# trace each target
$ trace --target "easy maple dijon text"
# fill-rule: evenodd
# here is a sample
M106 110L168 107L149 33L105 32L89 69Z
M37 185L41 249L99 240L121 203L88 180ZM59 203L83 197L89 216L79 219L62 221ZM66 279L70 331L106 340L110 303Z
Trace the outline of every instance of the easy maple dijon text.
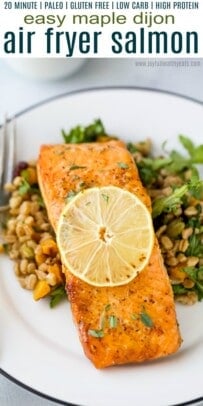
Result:
M74 15L72 17L72 23L81 25L82 24L86 25L88 24L93 25L97 25L101 27L110 24L124 24L127 22L127 18L125 15L119 14L113 11L112 13L99 15L95 14L91 15L82 14ZM154 14L151 12L141 12L132 16L132 21L134 24L145 25L150 28L154 24L158 25L165 24L175 24L175 19L174 15L170 15ZM47 25L56 25L57 28L61 28L67 19L67 15L61 15L63 16L58 15L35 15L37 16L29 15L24 16L24 23L30 25L34 24L41 25L49 24Z

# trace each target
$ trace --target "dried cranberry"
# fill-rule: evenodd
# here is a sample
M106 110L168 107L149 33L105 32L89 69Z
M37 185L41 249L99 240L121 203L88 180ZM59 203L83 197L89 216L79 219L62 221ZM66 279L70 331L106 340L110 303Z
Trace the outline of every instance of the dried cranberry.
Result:
M20 176L21 171L25 169L27 169L28 165L28 163L24 161L20 161L16 166L14 170L13 177Z

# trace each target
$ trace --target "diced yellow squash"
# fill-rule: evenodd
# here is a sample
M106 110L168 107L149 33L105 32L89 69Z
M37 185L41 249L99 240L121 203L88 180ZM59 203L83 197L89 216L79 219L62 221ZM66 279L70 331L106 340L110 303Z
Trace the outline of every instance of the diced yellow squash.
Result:
M48 294L51 290L51 288L47 282L48 281L43 280L39 280L41 281L38 281L33 292L33 297L36 301L42 298Z
M49 265L48 268L48 272L54 274L56 278L56 283L58 284L63 282L62 272L61 268L59 264L52 264L54 265Z
M187 275L182 269L184 268L185 264L181 264L181 265L170 268L169 273L170 276L172 280L177 280L175 281L183 282L187 276Z
M38 265L41 265L43 262L44 264L47 258L46 255L41 252L37 252L36 254L35 252L35 259Z
M30 185L36 184L38 181L36 168L30 167L27 169L28 175L28 181Z
M44 240L39 244L41 245L42 253L46 255L54 257L58 252L57 244L56 243L52 238Z

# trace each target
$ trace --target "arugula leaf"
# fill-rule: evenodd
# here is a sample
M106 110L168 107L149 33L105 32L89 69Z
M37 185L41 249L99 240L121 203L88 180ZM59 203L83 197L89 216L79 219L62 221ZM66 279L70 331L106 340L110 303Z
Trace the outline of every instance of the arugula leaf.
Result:
M198 300L201 300L203 297L203 284L202 282L197 279L199 279L198 274L199 276L199 270L202 271L202 268L200 269L193 267L186 267L182 269L186 272L190 278L191 279L195 282L195 289L198 295Z
M171 162L171 163L168 167L169 171L173 173L179 173L183 171L183 170L191 167L191 160L183 156L178 152L173 150L170 154Z
M197 277L197 269L194 267L184 267L183 270L193 281L196 281Z
M192 156L195 148L194 145L194 144L188 137L181 135L179 135L179 139L184 148L188 151L189 155Z
M153 171L149 168L142 165L142 162L138 163L137 164L137 165L140 177L142 181L145 186L151 185L156 179L158 175L157 173Z
M172 162L172 159L170 158L144 158L143 157L142 162L145 166L149 168L153 171L156 171L166 167L167 166Z
M176 208L181 202L182 197L188 192L188 186L187 184L180 187L175 188L172 194L168 196L155 199L153 203L152 210L152 217L155 218L161 214L162 212L166 212L170 210L170 211Z
M198 176L198 172L194 165L195 164L203 163L203 145L200 145L196 147L192 141L187 137L183 135L179 135L179 140L182 145L188 153L189 157L186 157L174 150L170 153L170 157L172 161L171 166L170 164L168 168L171 172L175 173L179 173L183 171L185 169L189 168L192 170L193 174L194 175Z
M193 163L197 164L199 163L203 163L203 145L200 145L196 147L192 141L187 137L180 134L179 139L184 148L187 150L192 162Z
M188 289L186 288L181 284L174 284L176 285L172 285L172 288L175 295L183 294L188 293Z
M186 255L189 256L193 256L202 257L203 255L203 246L201 241L201 237L197 234L192 234L189 238L189 246L187 250L186 251Z
M137 165L141 179L145 186L147 186L151 184L157 179L159 172L159 170L166 167L172 162L171 158L144 158L139 162L138 161Z
M31 187L29 183L28 184L27 180L23 179L22 183L21 184L18 189L19 194L22 196L26 194L30 191Z
M164 197L158 198L154 200L152 208L152 217L155 218L161 214L163 212L171 211L173 210L179 205L183 203L183 199L185 195L189 192L194 192L195 189L197 193L203 186L203 181L201 181L195 177L191 179L191 181L179 187L175 187L171 195Z
M129 142L128 144L127 142L127 147L128 151L132 154L137 152L138 150L134 143Z
M203 267L199 267L199 268L197 272L197 277L200 282L203 282Z
M72 129L67 133L63 130L62 131L62 135L64 139L65 143L78 143L91 142L96 141L97 137L105 134L105 130L102 122L99 118L91 124L85 127L81 126L77 126Z
M51 299L50 300L50 307L53 308L63 299L68 296L67 295L67 294L64 286L59 286L61 287L56 287L49 295Z

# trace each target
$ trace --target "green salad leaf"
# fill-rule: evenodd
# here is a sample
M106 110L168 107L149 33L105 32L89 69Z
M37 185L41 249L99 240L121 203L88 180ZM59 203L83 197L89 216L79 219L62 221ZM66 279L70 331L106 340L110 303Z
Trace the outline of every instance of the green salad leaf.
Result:
M194 177L187 183L179 187L175 187L171 195L168 196L155 199L152 206L152 216L154 219L160 215L163 212L171 211L175 209L178 205L182 204L183 200L182 200L185 195L189 192L194 192L194 189L197 193L203 186L203 181L201 181L195 177Z
M91 124L85 127L80 125L75 127L68 132L63 131L62 129L62 135L64 139L65 143L77 143L92 142L96 141L97 137L105 134L105 129L101 120L97 119Z

